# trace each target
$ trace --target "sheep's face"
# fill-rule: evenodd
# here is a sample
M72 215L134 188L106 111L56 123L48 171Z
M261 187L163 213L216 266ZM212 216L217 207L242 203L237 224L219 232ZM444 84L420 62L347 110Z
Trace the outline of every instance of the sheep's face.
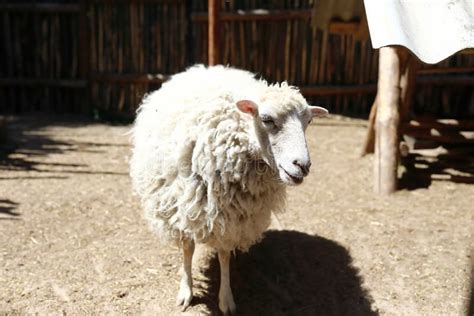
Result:
M252 101L248 100L242 100L236 103L240 111L253 115L255 135L262 151L263 158L278 174L280 179L285 183L289 185L297 185L303 182L303 178L308 175L311 164L310 158L305 137L305 131L314 116L325 116L328 112L324 108L312 106L308 106L306 103L295 106L289 105L275 106L275 103L263 102L258 105Z

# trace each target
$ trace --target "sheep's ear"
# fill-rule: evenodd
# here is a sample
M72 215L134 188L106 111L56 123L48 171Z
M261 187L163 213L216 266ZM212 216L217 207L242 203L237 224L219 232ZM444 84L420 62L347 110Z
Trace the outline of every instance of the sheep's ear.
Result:
M328 110L322 107L316 106L309 106L311 112L313 117L324 117L328 115Z
M242 112L255 116L258 114L258 108L257 104L252 101L248 100L241 100L236 103L237 108Z

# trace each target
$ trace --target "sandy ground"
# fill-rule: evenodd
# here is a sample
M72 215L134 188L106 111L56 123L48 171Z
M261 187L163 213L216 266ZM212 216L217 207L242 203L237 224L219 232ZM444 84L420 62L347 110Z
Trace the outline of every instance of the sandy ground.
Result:
M232 287L240 315L467 315L473 312L470 290L474 224L474 185L435 181L425 188L413 185L387 198L374 197L371 188L372 157L359 158L366 126L366 121L330 118L309 126L308 137L313 163L312 172L301 186L289 189L288 210L276 220L262 242L246 253L238 253L231 263ZM9 125L9 138L15 141L1 147L8 153L0 162L0 285L0 314L78 315L82 314L181 315L175 304L179 278L180 255L178 250L158 243L147 227L136 197L132 195L127 163L130 151L126 134L130 126L116 126L73 121L49 121L39 118L23 118ZM215 254L202 250L195 269L195 299L185 314L216 314L219 269Z

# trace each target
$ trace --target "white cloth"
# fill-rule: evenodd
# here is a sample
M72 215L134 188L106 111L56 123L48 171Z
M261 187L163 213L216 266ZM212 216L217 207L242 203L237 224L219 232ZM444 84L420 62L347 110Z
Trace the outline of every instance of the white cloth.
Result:
M389 45L402 45L411 50L418 58L427 63L436 63L463 49L474 47L474 0L364 0L365 7L373 48L378 48Z

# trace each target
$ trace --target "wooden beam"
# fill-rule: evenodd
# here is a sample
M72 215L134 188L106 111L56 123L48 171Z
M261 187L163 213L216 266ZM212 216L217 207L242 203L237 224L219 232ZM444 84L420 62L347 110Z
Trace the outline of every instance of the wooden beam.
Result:
M360 32L361 23L359 21L351 22L335 21L331 21L329 24L329 33L336 34L342 34L340 35L347 34L355 34L359 32Z
M0 86L14 87L31 86L49 86L54 87L75 88L85 88L87 85L87 81L80 79L62 79L40 78L0 78Z
M367 131L361 156L363 157L364 156L370 153L374 153L375 143L375 121L377 110L377 104L378 102L377 97L377 95L372 105L369 116L368 125Z
M156 74L100 74L96 73L96 74L91 75L91 80L96 82L111 83L124 84L131 83L138 84L136 83L149 84L160 84L169 79L170 75Z
M473 74L474 72L474 67L470 67L466 66L468 67L449 67L435 68L431 68L419 69L417 73L423 75L437 74L456 73L469 73Z
M431 75L429 76L421 76L417 78L416 83L422 85L440 85L444 86L449 85L455 85L474 86L474 75Z
M468 176L463 176L447 174L437 174L429 171L425 171L418 169L417 170L415 174L409 176L418 179L428 180L439 181L447 181L455 183L474 184L474 177Z
M369 84L349 85L316 85L299 87L303 94L309 96L315 96L334 95L341 94L345 95L349 94L370 93L375 93L377 90L377 84L367 83ZM109 80L116 82L118 81L125 82L140 82L145 83L151 81L158 82L162 82L169 79L169 75L159 74L95 74L96 80L104 81ZM471 79L465 80L465 77L461 78L454 76L446 76L441 77L437 76L419 76L417 79L417 83L426 85L435 84L441 84L441 81L448 85L471 85Z
M185 2L187 0L91 0L92 3L102 3L111 4L124 3L129 4L130 2L137 3L151 3L160 4L164 3L168 5L173 4L181 4Z
M414 75L417 66L413 64L412 59L408 65L411 67L404 67L404 79L402 83L403 87L404 115L406 110L410 107L409 103L414 89L415 84L428 85L466 85L471 86L474 82L474 76L443 75L439 76L433 75L416 76L416 81ZM300 87L300 91L306 96L344 95L364 93L375 93L377 90L377 84L367 83L369 84L349 85L326 85L304 86Z
M45 13L78 13L80 10L80 5L78 4L42 3L37 3L34 2L30 3L18 3L4 4L0 4L0 11L9 11L24 12Z
M432 129L449 130L464 130L469 131L474 130L474 120L445 119L429 119L425 118L423 119L418 119L409 121L408 123L402 124L402 130L428 130Z
M377 84L362 84L360 85L321 85L303 86L299 88L304 96L320 96L343 95L358 94L375 93L377 89ZM108 74L96 73L90 75L92 81L101 82L124 83L162 83L169 79L170 75L158 74ZM87 80L71 79L60 79L38 78L0 78L0 86L42 85L57 85L61 82L84 82ZM44 81L44 84L39 82Z
M220 0L208 0L208 65L215 65L219 63L220 59L220 54L219 50L220 46L220 24L219 26L220 18Z
M77 3L38 3L34 1L29 2L31 3L0 3L0 12L5 11L25 12L36 13L78 13L81 9L81 5ZM167 4L181 4L186 0L132 0L132 2L143 3L153 3L157 4L165 2ZM123 3L129 3L131 0L90 0L91 3L101 3L108 4L106 3L114 4L122 2Z
M458 54L465 55L474 55L474 48L467 48L465 49L464 49L458 52Z
M219 17L221 21L229 22L252 21L274 21L294 19L311 19L311 10L260 10L248 10L246 11L240 10L236 12L221 12ZM209 14L205 12L195 12L191 14L191 20L194 22L202 22L200 23L208 22L209 18Z
M307 20L311 19L312 13L312 9L282 10L265 10L259 9L257 10L245 10L247 11L240 10L236 12L221 12L219 16L221 21L226 22L262 21L263 22L281 21L290 20ZM360 21L354 21L347 22L341 21L331 21L329 25L329 33L336 34L353 34L360 31ZM191 20L194 22L203 23L208 22L209 17L207 12L195 12L191 14Z
M405 130L404 133L406 136L414 138L416 140L428 141L432 141L440 144L454 144L458 145L469 144L474 144L474 136L471 134L464 135L459 133L456 131L439 131L434 129L432 130Z
M336 95L340 94L345 95L349 94L370 93L375 93L377 88L376 84L362 84L360 85L326 85L306 86L300 87L301 93L306 96L315 96Z

